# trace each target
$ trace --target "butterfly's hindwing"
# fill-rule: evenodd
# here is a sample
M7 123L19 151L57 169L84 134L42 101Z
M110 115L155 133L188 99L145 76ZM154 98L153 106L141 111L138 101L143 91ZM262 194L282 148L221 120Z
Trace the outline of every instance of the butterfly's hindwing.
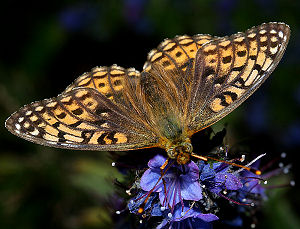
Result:
M198 51L195 62L195 70L193 87L189 106L190 112L190 120L189 127L193 132L198 131L214 123L232 111L253 93L267 78L275 68L282 56L288 42L289 36L289 27L282 23L268 23L248 30L244 33L238 33L229 37L222 38L214 40L206 44Z

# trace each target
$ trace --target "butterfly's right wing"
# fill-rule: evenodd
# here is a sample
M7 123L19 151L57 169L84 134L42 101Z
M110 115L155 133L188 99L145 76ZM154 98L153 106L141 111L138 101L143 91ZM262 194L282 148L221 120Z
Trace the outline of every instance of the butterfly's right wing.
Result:
M287 24L281 23L266 23L252 28L243 33L239 33L226 37L214 40L203 45L198 51L195 60L195 70L189 106L186 112L187 116L187 125L191 135L196 132L213 124L231 112L250 96L268 77L273 71L282 57L288 42L290 34L290 30Z
M135 96L135 82L139 77L139 72L132 69L127 70L117 66L96 68L80 77L61 94L56 98L49 99L32 103L25 106L10 116L6 123L7 129L14 134L25 139L39 144L62 148L100 150L127 150L154 146L159 142L157 138L149 128L142 118L143 113L139 114L139 110Z

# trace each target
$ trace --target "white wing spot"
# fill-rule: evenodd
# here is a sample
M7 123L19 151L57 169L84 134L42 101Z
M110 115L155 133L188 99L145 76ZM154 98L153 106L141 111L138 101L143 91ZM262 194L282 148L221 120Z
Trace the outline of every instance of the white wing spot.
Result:
M40 112L43 108L43 106L39 106L35 108L35 112L36 111Z
M32 111L27 111L25 114L28 116L32 114Z
M37 136L39 133L40 132L36 129L33 130L35 131L30 132L32 135Z
M51 108L56 106L57 104L57 102L51 102L46 105L46 106Z
M276 34L277 32L277 31L273 29L269 32L272 34Z
M253 38L257 35L254 33L252 33L248 35L248 38Z
M108 128L109 128L109 127L108 123L105 123L101 125L101 127Z
M23 126L26 128L27 128L31 125L27 122L25 122Z
M267 31L264 29L259 32L261 34L265 34Z
M16 123L18 124L15 124L16 129L18 130L22 129L21 128L20 124Z
M24 117L20 117L18 120L18 122L22 122L24 119Z
M282 38L283 38L283 32L281 31L279 31L279 37Z
M273 36L272 38L271 36L271 41L273 42L277 42L278 41L277 37Z

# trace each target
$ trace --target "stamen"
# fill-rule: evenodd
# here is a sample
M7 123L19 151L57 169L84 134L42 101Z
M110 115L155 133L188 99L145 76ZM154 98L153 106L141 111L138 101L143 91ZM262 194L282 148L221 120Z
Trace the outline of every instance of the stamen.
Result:
M146 198L139 208L138 211L139 214L143 213L144 209L145 206L150 196L157 186L157 185L160 181L161 179L162 181L163 177L166 173L171 167L175 162L173 159L172 164L171 162L163 172L160 177L157 181L153 187L148 193Z
M192 153L191 156L195 157L202 160L207 161L208 159L212 160L217 161L228 164L233 166L240 167L241 169L237 171L243 171L241 170L245 169L256 174L257 175L261 175L261 171L258 170L253 168L248 167L248 166L249 165L245 166L231 162L226 161L207 156L203 157L205 156L200 156L196 154ZM253 160L252 162L254 163ZM257 158L256 160L258 160Z
M227 200L239 205L249 206L251 204L247 203L242 203L235 201L232 199L228 197L223 195L220 193L218 195L226 199L227 199Z
M248 168L254 163L258 160L266 155L266 153L265 153L263 154L262 154L257 157L245 166L247 168L248 166ZM256 176L257 175L261 175L261 171L259 170L254 170L253 168L254 171L251 171L251 168L250 170L246 169L249 171L253 172L255 171ZM239 173L245 169L245 168L242 167L242 168L232 173L235 174Z

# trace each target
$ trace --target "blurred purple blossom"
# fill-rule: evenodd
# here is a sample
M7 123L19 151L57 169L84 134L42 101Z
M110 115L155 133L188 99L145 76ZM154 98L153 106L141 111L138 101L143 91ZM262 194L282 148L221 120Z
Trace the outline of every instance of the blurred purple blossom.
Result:
M283 141L287 146L292 147L299 146L300 144L300 122L299 122L295 121L297 122L292 123L288 128L286 132L283 137Z
M269 112L268 106L269 102L266 96L258 92L256 97L254 101L251 97L249 104L247 108L247 112L245 112L245 117L249 128L252 132L259 133L265 131L268 127L269 121L269 117L268 110Z
M85 3L81 3L81 4L74 5L67 7L60 12L59 19L60 23L62 26L64 28L71 31L74 31L82 29L92 23L96 18L98 13L99 13L96 6L94 5L89 4Z

